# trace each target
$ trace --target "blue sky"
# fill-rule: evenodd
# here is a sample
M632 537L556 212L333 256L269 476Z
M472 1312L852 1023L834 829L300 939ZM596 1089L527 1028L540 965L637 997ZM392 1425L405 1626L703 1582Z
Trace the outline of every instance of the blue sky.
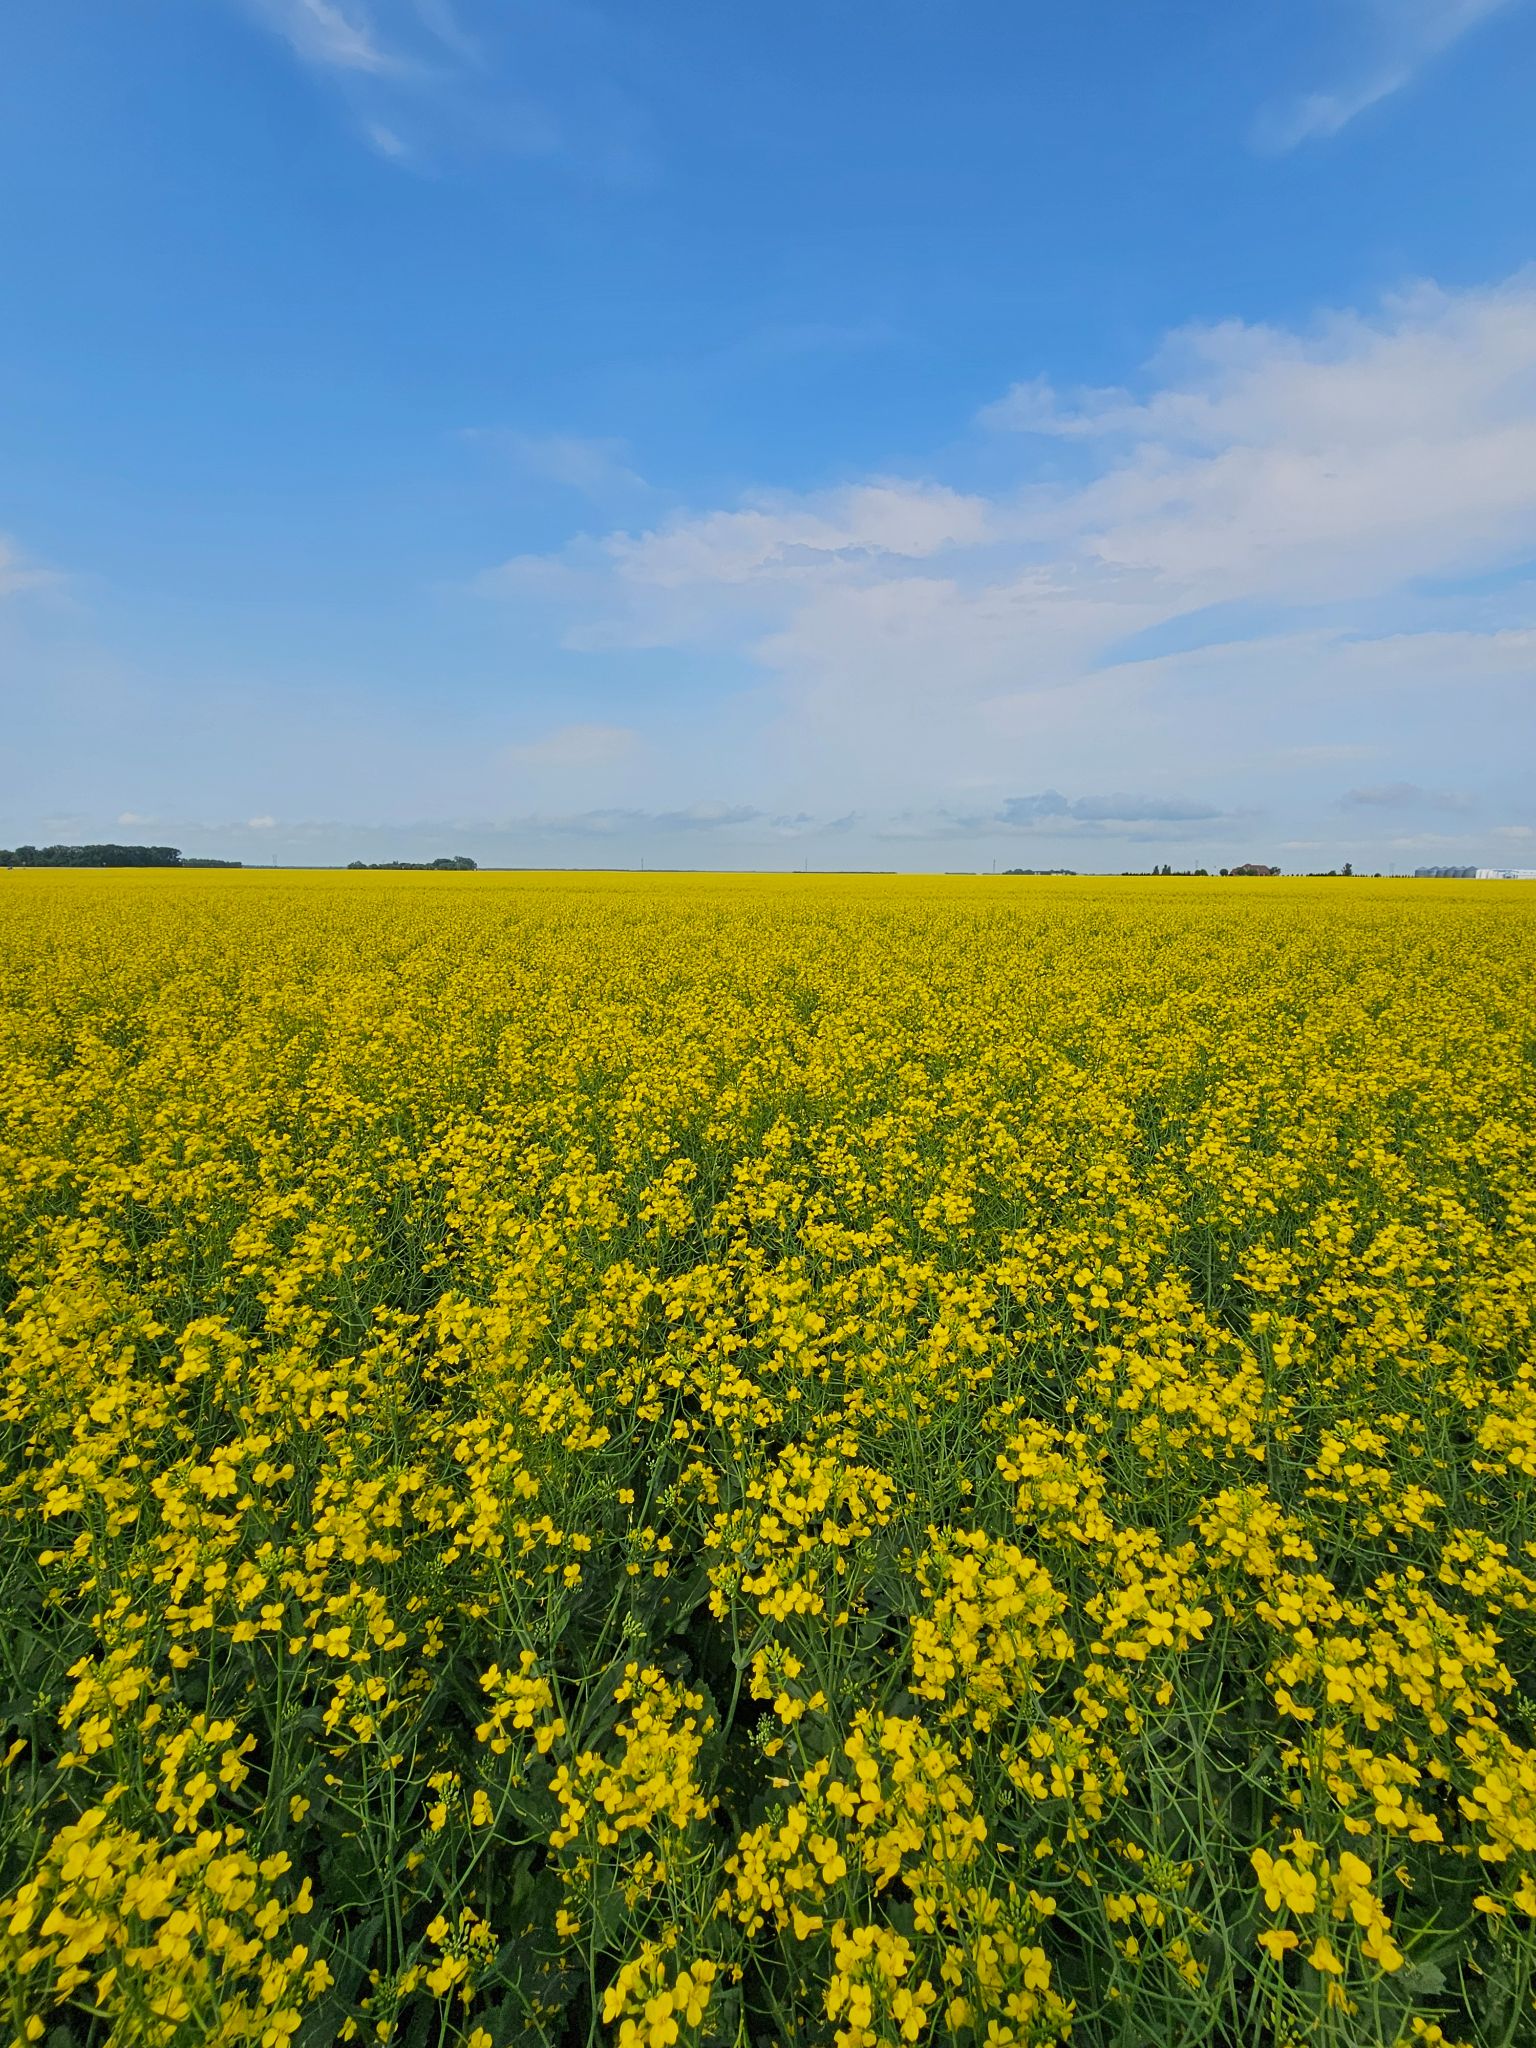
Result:
M250 860L316 862L462 851L505 864L1112 869L1270 858L1289 868L1536 860L1536 150L1530 127L1536 9L1528 0L1085 0L1073 7L976 0L601 7L494 0L56 0L11 22L0 80L0 693L0 841L137 837Z

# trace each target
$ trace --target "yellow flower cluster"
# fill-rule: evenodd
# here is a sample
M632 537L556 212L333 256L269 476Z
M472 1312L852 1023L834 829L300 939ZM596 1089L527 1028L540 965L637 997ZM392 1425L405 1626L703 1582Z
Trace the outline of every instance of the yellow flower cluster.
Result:
M602 2015L606 2024L616 2027L617 2048L673 2048L685 2031L695 2038L705 2020L717 1978L722 1975L719 1963L701 1958L669 1975L665 1945L647 1945L640 1955L621 1967L603 1994Z
M1321 1906L1335 1922L1351 1919L1360 1932L1362 1954L1384 1972L1401 1970L1405 1958L1392 1938L1389 1921L1372 1889L1373 1872L1362 1859L1345 1849L1331 1865L1319 1849L1296 1830L1281 1857L1257 1848L1251 1858L1269 1912L1285 1912L1300 1920L1313 1921ZM1344 1968L1327 1933L1319 1933L1307 1958L1313 1968L1341 1977ZM1276 1928L1259 1935L1260 1943L1279 1961L1300 1939L1288 1929Z
M105 1807L93 1807L55 1833L32 1875L0 1909L0 1957L25 2039L42 2039L41 2015L66 2002L112 2011L146 2048L170 2048L187 2039L255 2048L283 2048L300 2026L303 2007L332 1983L329 1966L291 1938L290 1920L312 1908L308 1879L286 1907L273 1895L273 1883L292 1867L284 1852L259 1861L248 1850L244 1830L201 1831L170 1845L118 1828Z
M548 1789L560 1808L559 1822L549 1837L552 1848L564 1848L590 1827L600 1848L612 1848L626 1832L651 1829L658 1822L670 1830L686 1830L693 1821L707 1819L713 1803L700 1792L697 1779L698 1757L713 1720L701 1717L703 1697L670 1684L659 1670L629 1663L612 1696L627 1709L613 1731L619 1743L614 1755L584 1750L555 1770ZM534 1745L549 1749L543 1738L553 1730L541 1729L534 1733Z
M0 876L0 2004L12 2039L99 2048L285 2048L336 2041L459 2047L1131 2048L1522 2048L1536 2033L1536 898L1517 886L984 879L37 873Z
M988 1732L997 1713L1014 1705L1022 1690L1043 1691L1045 1682L1034 1674L1038 1664L1060 1664L1072 1656L1074 1642L1060 1621L1068 1603L1042 1567L1011 1544L994 1541L983 1531L935 1533L935 1546L918 1567L918 1582L930 1606L911 1620L911 1690L918 1697L946 1704L945 1722L969 1721L979 1734Z

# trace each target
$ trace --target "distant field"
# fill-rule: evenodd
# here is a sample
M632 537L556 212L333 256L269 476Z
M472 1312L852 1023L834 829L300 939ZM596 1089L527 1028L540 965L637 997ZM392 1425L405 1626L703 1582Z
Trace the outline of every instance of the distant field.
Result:
M0 874L0 2005L18 2042L185 2044L836 2044L1329 2044L1529 2046L1536 2027L1536 888L1447 883L49 873Z

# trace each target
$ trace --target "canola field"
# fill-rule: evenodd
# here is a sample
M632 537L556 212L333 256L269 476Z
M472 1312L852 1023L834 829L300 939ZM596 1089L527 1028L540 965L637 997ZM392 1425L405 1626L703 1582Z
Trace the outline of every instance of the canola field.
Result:
M1528 2048L1536 2027L1536 891L1453 883L32 873L0 875L0 2008L14 2043L472 2048L899 2048L1168 2048L1168 2044Z

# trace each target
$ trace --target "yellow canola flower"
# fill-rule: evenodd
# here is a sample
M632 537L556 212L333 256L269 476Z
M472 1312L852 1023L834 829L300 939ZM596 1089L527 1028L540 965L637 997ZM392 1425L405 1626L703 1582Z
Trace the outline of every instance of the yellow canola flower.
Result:
M1536 1645L1536 1071L1529 1056L1536 902L1521 886L1327 879L12 872L0 880L0 1523L22 1719L0 1742L11 1866L0 1910L0 2008L18 2039L97 2032L150 2048L439 2037L459 2048L568 2031L576 1982L619 2048L749 2038L1097 2047L1177 2010L1202 2039L1381 2031L1380 2048L1473 2038L1478 1970L1536 1980L1536 1760L1526 1708ZM1227 1958L1219 1930L1256 1921L1256 1947Z

